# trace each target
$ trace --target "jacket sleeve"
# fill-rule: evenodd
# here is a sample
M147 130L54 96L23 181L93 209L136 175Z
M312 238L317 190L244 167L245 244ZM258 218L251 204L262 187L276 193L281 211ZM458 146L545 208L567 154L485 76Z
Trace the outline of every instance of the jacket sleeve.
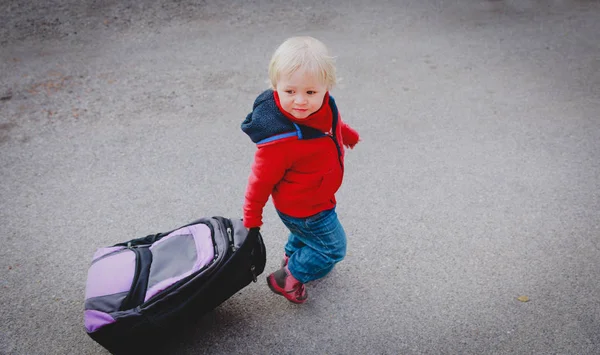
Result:
M260 227L262 224L262 215L264 207L275 186L283 177L288 167L285 150L281 148L279 144L273 144L260 147L256 151L250 174L248 179L248 183L245 194L244 211L244 216L243 221L246 228Z
M341 117L340 115L339 120L341 124L342 141L344 146L348 147L351 149L360 141L360 137L357 131L342 121Z

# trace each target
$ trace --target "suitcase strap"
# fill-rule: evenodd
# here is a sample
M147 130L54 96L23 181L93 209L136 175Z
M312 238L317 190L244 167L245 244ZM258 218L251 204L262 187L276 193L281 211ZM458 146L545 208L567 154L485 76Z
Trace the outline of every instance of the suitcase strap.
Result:
M152 263L152 254L148 246L138 247L131 247L129 244L128 249L132 250L136 255L136 269L131 288L127 296L123 301L120 307L120 311L131 309L143 303L146 295L150 271L150 267Z

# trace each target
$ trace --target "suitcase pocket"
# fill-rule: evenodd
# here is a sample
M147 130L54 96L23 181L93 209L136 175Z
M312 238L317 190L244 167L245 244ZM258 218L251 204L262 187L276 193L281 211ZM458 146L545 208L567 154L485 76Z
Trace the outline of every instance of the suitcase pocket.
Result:
M143 244L102 248L96 252L89 270L86 287L84 321L87 331L92 332L108 324L114 323L117 318L128 316L139 311L139 306L168 289L211 266L217 258L216 248L212 231L207 224L199 223L180 228L164 236L150 245Z
M136 254L130 249L122 248L118 250L107 252L100 252L101 256L97 257L89 268L85 294L85 323L86 329L90 332L107 324L113 323L116 320L109 314L119 309L121 305L128 295L131 289L135 277L136 265Z
M211 229L205 224L201 223L181 228L171 233L154 244L149 248L153 258L148 280L148 289L144 298L144 302L146 302L159 293L191 275L199 272L207 268L215 261L218 256Z

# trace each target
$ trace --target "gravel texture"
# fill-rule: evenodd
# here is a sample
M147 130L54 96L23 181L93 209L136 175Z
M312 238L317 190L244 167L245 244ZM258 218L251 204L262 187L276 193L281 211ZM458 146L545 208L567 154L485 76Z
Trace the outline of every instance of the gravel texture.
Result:
M325 41L337 57L340 84L333 92L344 119L361 133L362 142L347 154L345 183L338 194L338 213L349 237L348 256L327 278L308 285L309 303L298 307L269 292L263 276L174 339L166 339L158 354L600 354L600 41L600 1L416 1L182 1L21 1L5 0L0 3L0 224L0 350L1 354L106 354L84 333L82 311L87 267L96 248L176 227L206 214L240 217L245 185L255 147L238 127L265 86L270 53L288 36L308 33ZM265 210L264 235L268 252L267 273L277 268L287 234L270 203Z

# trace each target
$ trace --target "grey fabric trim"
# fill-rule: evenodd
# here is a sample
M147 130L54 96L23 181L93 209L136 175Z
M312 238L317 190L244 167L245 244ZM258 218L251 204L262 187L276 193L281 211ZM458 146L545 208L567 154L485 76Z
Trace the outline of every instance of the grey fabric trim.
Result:
M239 249L244 242L248 234L248 230L244 227L243 222L242 220L238 219L231 219L234 231L234 244L237 250L238 249Z
M108 313L114 312L118 310L129 291L118 293L110 295L105 295L91 298L86 300L84 306L84 310L96 310Z
M162 281L169 278L178 276L192 269L197 258L197 253L194 238L190 233L186 235L177 235L169 237L165 242L152 247L153 258L149 276L148 289Z

